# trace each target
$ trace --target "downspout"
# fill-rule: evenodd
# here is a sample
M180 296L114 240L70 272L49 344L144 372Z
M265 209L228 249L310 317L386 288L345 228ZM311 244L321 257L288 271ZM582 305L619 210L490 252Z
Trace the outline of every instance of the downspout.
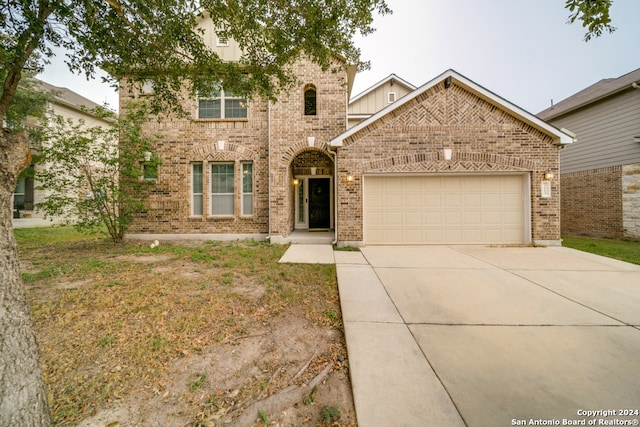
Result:
M636 89L640 89L640 85L636 82L633 82L631 86L632 86L632 88Z
M268 235L266 240L270 242L271 236L271 219L272 221L271 212L271 100L268 100L268 144L267 148L268 154L268 163L267 167L268 177Z

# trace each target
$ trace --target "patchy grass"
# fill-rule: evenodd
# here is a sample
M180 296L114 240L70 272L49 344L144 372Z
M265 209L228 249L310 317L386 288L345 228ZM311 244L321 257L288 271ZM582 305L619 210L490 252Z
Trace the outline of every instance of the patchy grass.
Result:
M294 313L315 325L332 328L342 328L334 266L277 263L287 247L254 242L162 243L152 250L147 242L132 242L116 245L97 235L82 235L69 228L15 229L23 269L23 276L34 320L51 407L56 425L74 425L103 408L115 405L124 396L158 384L174 361L203 353L205 349L244 339L255 324L266 325L282 313ZM208 381L206 372L194 371L187 388L192 393L199 391ZM194 399L194 414L206 407L217 408L212 403L213 395L203 401ZM337 344L337 353L345 354L343 342Z
M640 264L640 241L608 239L603 238L568 236L563 236L563 246L612 258L636 264Z

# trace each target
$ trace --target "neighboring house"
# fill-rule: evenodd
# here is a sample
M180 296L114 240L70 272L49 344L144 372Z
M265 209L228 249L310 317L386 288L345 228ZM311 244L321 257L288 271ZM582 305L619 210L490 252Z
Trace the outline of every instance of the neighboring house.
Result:
M640 238L640 68L621 77L602 80L539 113L538 117L560 128L566 128L576 134L578 143L561 150L562 232L568 234L581 234L617 237Z
M394 74L392 74L350 99L348 110L348 128L352 127L376 113L385 107L406 95L416 89L416 87Z
M292 66L301 84L274 102L256 99L249 102L224 91L195 100L185 95L181 105L193 118L150 119L144 129L163 138L154 149L160 161L155 182L147 201L148 209L140 213L130 228L130 237L172 238L187 235L213 239L251 237L283 242L295 231L333 230L338 245L391 244L560 244L560 202L557 176L560 146L572 142L571 137L450 69L417 89L393 75L354 100L347 111L349 91L353 81L352 70L335 60L342 71L324 71L304 58ZM395 101L376 112L359 106L358 100L392 85L398 88ZM228 61L240 54L231 41L218 42L210 23L202 22L206 41ZM355 108L362 121L349 128L348 119ZM121 108L134 96L121 89Z
M87 126L113 126L114 123L98 118L86 110L100 106L88 99L66 88L54 86L38 80L42 91L52 93L53 97L47 108L48 117L59 116L76 121L83 119ZM32 174L23 174L19 179L14 193L13 212L14 218L29 219L43 219L44 214L35 209L36 204L44 201L46 194L38 189L38 183L33 181ZM46 120L29 117L27 121L27 127L36 130L42 127ZM32 156L37 157L42 148L41 142L32 138L31 145ZM31 164L30 169L38 168L38 164Z

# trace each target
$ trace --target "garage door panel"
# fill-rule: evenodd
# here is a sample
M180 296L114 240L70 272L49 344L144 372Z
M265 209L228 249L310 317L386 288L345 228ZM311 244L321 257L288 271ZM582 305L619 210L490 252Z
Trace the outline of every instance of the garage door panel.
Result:
M419 211L423 205L421 194L412 192L411 193L403 195L403 201L402 206L407 209L418 208Z
M466 211L468 212L464 212L464 224L467 225L481 225L483 221L482 220L482 213L479 211L471 211L473 212Z
M444 216L442 212L438 211L437 212L427 211L424 216L425 216L425 225L441 225L443 222L443 216Z
M364 212L364 231L366 244L506 244L524 243L525 216L524 212L525 188L523 175L506 175L484 176L476 175L450 176L415 176L365 177Z
M423 202L424 200L423 206L427 207L436 208L440 208L442 205L442 195L438 193L435 194L431 193L426 193L422 196ZM434 191L432 190L424 190L427 191Z
M384 225L392 227L396 227L400 228L403 222L403 212L399 210L395 211L385 212L383 222Z
M446 208L459 208L463 205L462 200L462 194L445 194L443 198L444 206Z

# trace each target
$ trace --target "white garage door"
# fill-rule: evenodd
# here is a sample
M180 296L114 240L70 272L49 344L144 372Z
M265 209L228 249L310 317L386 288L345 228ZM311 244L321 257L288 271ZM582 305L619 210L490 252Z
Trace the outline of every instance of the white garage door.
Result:
M364 180L363 215L365 244L525 244L525 191L525 175L466 175L448 176L366 176Z

